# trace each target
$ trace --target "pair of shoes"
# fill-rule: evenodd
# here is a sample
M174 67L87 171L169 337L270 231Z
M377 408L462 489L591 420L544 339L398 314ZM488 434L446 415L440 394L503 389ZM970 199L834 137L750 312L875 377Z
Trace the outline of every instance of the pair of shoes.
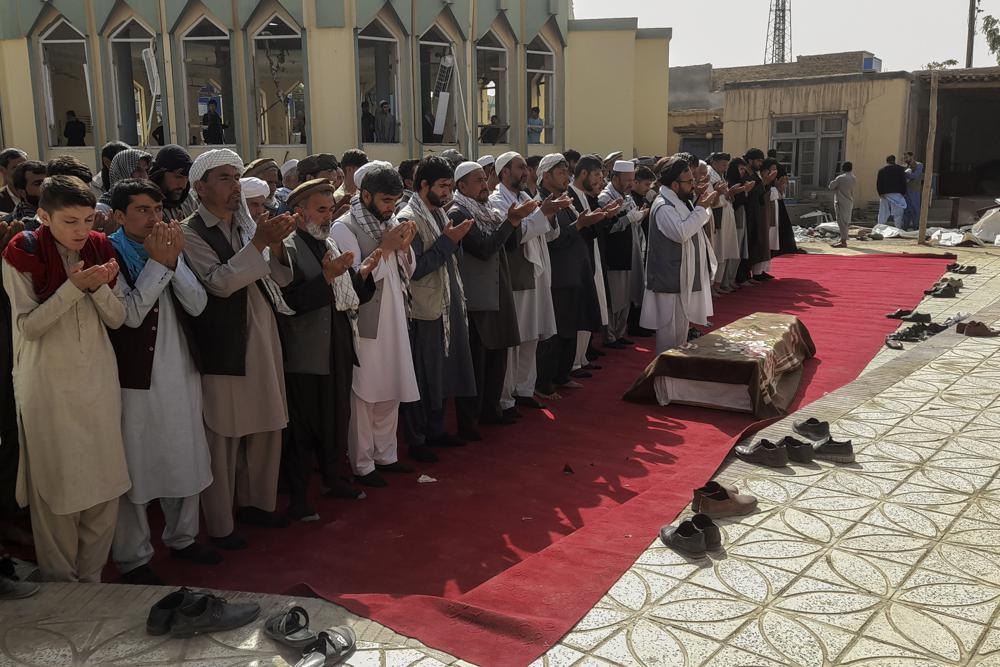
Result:
M897 319L908 322L919 323L927 323L931 321L932 317L930 314L922 313L915 311L911 311L910 313Z
M787 448L783 445L779 445L768 440L763 439L751 444L735 446L733 451L739 459L749 463L771 467L783 467L787 465L789 458Z
M130 585L159 586L165 585L163 581L152 569L147 563L139 566L129 571L122 574L122 582Z
M41 587L37 584L32 582L20 581L0 576L0 600L10 600L27 598L35 594Z
M977 268L973 265L961 265L954 263L949 265L945 268L950 272L963 275L971 275L977 273Z
M693 555L703 555L708 550L719 549L722 544L721 531L708 515L702 514L697 514L689 520L682 521L677 527L670 525L663 526L660 530L660 539L663 544L676 550Z
M210 565L214 565L222 562L223 558L221 554L216 550L206 545L197 542L193 542L183 549L170 549L170 553L172 558L190 561L197 564Z
M830 433L829 422L818 420L813 418L793 422L793 430L797 433L813 443L813 458L839 463L854 463L855 457L851 440L839 441L833 440Z
M745 494L740 494L735 486L727 485L714 481L709 481L706 485L693 491L692 510L697 513L702 513L714 518L745 515L756 511L758 501L756 497Z
M943 277L935 283L935 286L941 286L950 285L959 289L964 288L964 282L959 278Z
M914 311L907 309L898 309L893 312L886 315L887 318L892 319L896 319L901 320L905 317L911 315Z
M585 370L581 367L580 369L574 370L569 373L569 378L579 379L583 379L592 378L593 374Z
M289 522L288 518L276 512L272 512L251 506L244 506L242 507L237 507L236 516L237 521L244 524L264 527L281 528L288 526Z
M799 463L809 463L813 461L814 457L814 448L812 443L799 440L791 436L786 436L776 443L778 447L784 447L787 452L789 461Z
M522 407L537 409L544 409L548 406L538 401L532 396L527 397L514 395L515 404Z
M925 290L924 293L935 298L954 298L958 292L958 288L952 285L937 286L929 290Z
M1000 336L1000 331L992 329L990 326L980 321L971 321L959 323L956 328L958 333L963 333L968 336L975 337L993 337Z
M259 615L260 607L255 603L231 603L218 596L183 588L169 594L160 600L151 608L147 618L146 628L148 635L159 636L169 633L175 638L189 638L199 634L235 629L251 622Z
M435 463L439 461L437 454L430 448L429 443L422 445L409 445L407 452L409 458L422 463Z

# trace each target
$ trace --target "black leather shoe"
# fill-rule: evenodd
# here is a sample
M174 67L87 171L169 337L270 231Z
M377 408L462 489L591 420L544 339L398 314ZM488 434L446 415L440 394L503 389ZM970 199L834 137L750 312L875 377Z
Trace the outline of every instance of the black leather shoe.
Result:
M703 555L707 547L704 533L689 520L685 520L676 527L669 525L662 527L660 531L660 540L667 546L689 554L699 556Z
M788 458L792 461L799 463L808 463L813 461L814 455L814 449L811 443L801 441L791 436L785 436L777 445L785 447L788 453Z
M809 418L802 420L798 420L793 423L793 429L796 433L817 444L828 441L830 437L829 422L819 420L815 418Z
M914 311L907 309L898 309L893 312L886 315L887 318L894 319L902 319L910 314Z
M839 463L853 463L855 459L852 443L850 440L842 442L831 440L815 448L815 458Z
M188 546L182 549L170 549L171 557L179 559L186 560L199 564L210 565L218 564L223 560L221 555L218 551L198 542L194 542Z
M167 595L154 604L147 617L146 630L149 635L160 636L167 634L170 630L173 623L174 616L180 608L191 601L192 590L184 587Z
M712 518L705 514L696 514L691 519L692 524L701 531L704 535L706 549L711 550L720 548L722 544L721 532L718 526L713 522Z
M248 545L245 539L234 531L228 535L223 537L209 537L210 541L218 548L226 550L239 550L246 549Z
M377 470L365 475L356 477L357 482L362 485L373 488L378 488L387 487L388 485L387 481L381 476Z
M903 321L917 323L927 323L931 322L932 316L928 314L914 311L906 315L899 318Z
M399 473L403 474L408 473L414 473L414 468L410 465L398 461L390 464L380 464L376 463L375 466L377 471L393 473Z
M739 445L734 448L735 455L745 462L772 467L785 467L788 462L788 454L786 448L763 439L750 445Z
M631 346L635 344L632 340L625 338L618 338L618 341L626 345L627 346Z
M429 445L412 445L408 447L408 456L413 460L424 463L434 463L439 461L439 458L436 453L432 451ZM375 466L380 470L385 469Z
M175 638L189 638L199 634L235 629L251 622L259 615L260 607L255 603L231 603L220 597L204 593L193 593L190 600L175 613L170 635Z

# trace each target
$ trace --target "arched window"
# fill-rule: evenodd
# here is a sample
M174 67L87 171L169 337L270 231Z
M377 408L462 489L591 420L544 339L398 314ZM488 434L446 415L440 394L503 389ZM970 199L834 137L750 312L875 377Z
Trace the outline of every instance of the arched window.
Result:
M186 111L190 144L235 144L235 134L232 123L235 118L235 101L233 95L230 40L228 32L203 16L182 37Z
M476 66L477 116L479 120L480 143L494 144L506 141L506 129L509 125L507 101L508 97L507 50L494 33L490 30L476 44Z
M400 142L398 91L399 80L398 69L397 40L378 18L358 33L359 94L362 106L361 113L362 143L396 143Z
M84 146L93 144L89 73L85 37L66 20L61 18L43 33L40 40L41 46L49 146Z
M422 123L422 143L456 143L456 133L455 106L451 100L456 72L456 62L452 42L436 24L429 29L419 39L420 97L420 104Z
M154 35L135 19L130 19L111 33L110 41L117 134L117 138L131 145L149 145L162 143L162 120L158 114L159 77L154 50ZM159 141L154 141L150 135L159 127Z
M273 15L253 37L253 63L258 135L260 144L297 144L306 142L305 120L304 52L301 34L278 15Z
M528 44L526 51L527 95L528 118L527 123L527 144L547 144L554 143L554 91L555 57L552 50L541 36L538 36Z

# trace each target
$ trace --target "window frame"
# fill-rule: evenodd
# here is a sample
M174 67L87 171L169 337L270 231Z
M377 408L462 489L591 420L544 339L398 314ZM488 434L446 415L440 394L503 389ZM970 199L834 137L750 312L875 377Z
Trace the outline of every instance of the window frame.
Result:
M184 145L190 148L190 133L193 126L190 121L187 94L187 66L186 41L215 41L220 42L225 38L230 50L230 77L235 82L233 68L235 51L233 47L233 34L225 25L221 25L207 13L201 13L193 21L190 26L179 35L178 39L180 48L181 74L180 84L184 94L178 100L182 106L184 125ZM226 37L193 37L189 36L203 21L207 21L223 33ZM223 147L230 148L238 146L239 134L234 131L235 143L217 144L194 144L195 147ZM231 125L236 129L238 114L233 114ZM235 104L235 90L233 90L234 103Z
M454 41L442 42L425 39L426 35L432 31L436 31L449 40L448 31L435 20L421 35L416 38L416 56L415 69L417 74L414 78L417 85L416 90L419 104L416 110L419 114L419 126L418 143L425 146L461 146L460 128L458 122L458 108L453 105L464 104L464 100L456 100L456 83L455 78L462 75L458 49ZM451 78L449 82L449 111L453 116L453 133L454 137L452 141L445 141L448 129L446 126L440 142L425 142L423 134L423 91L421 51L423 46L446 47L454 61Z
M258 146L279 147L297 147L303 144L281 143L268 143L264 142L261 130L262 119L259 106L261 102L256 94L257 72L256 45L259 39L298 40L302 55L302 74L300 82L303 86L303 104L305 108L305 87L307 83L307 55L303 29L294 21L290 21L277 11L272 11L256 30L247 36L250 47L250 71L253 90L250 95L253 101L254 117L254 133L255 131ZM267 36L261 38L261 33L266 29L269 23L277 19L297 34L291 35Z
M555 87L557 72L556 53L544 36L540 33L525 46L525 86L532 86L533 74L549 74L550 89L547 96L550 97L551 109L545 109L546 122L542 126L544 140L535 145L544 146L556 144L554 115L556 102ZM528 68L528 58L532 55L541 55L550 57L552 70ZM528 130L527 120L530 114L531 106L531 99L530 90L526 90L524 114L525 122L524 138L527 144ZM549 51L541 51L530 48L536 40L540 41Z
M397 125L397 142L384 144L394 146L404 144L404 130L401 87L402 69L400 39L381 17L376 16L365 26L357 30L355 37L355 48L360 55L361 40L376 42L391 43L393 47L393 53L395 68L393 86L394 99L389 101L396 117ZM361 83L360 72L360 57L357 57L357 72L358 100L357 105L358 133L359 145L369 145L380 144L383 142L364 142L362 136L361 102L365 101L360 87ZM361 33L372 25L377 23L389 37L362 35Z
M92 80L90 70L90 55L86 35L80 31L63 15L59 15L38 37L38 46L43 79L42 84L46 118L46 148L80 148L93 147L96 143L96 134L93 116L93 103ZM56 127L51 75L49 65L46 60L45 50L46 44L82 44L84 49L84 60L82 64L84 73L88 105L88 112L87 116L90 121L90 132L93 143L78 147L60 146L57 139L56 144L52 144L52 133ZM78 35L80 39L53 39L48 36L54 32L63 24Z
M136 16L132 15L126 19L116 28L108 33L107 42L108 46L109 62L111 69L111 86L113 93L114 117L116 135L118 128L124 123L121 116L120 99L118 89L118 70L113 46L117 43L143 44L152 49L155 57L157 49L156 32L148 26ZM116 35L127 28L131 23L135 23L151 36L147 39L116 37ZM146 136L140 136L140 141L135 147L148 147L151 129L147 129ZM163 78L158 59L156 63L157 71L160 77L161 88L163 85ZM162 92L158 97L162 106L164 96ZM145 114L147 109L138 109L139 114ZM139 120L145 122L144 116L140 115ZM161 110L161 121L166 122L162 117Z
M840 139L841 160L846 147L848 124L847 111L842 112L775 116L771 118L769 147L780 151L779 160L796 180L801 190L823 190L825 185L823 175L823 139ZM802 165L803 153L809 152L802 147L811 142L812 159L810 169L804 173ZM833 131L824 130L825 122L830 119L840 119L842 129ZM791 122L793 131L778 133L778 123ZM800 130L802 121L813 121L813 131L804 131ZM812 183L805 184L801 180L803 174L812 178ZM778 144L790 144L790 150L786 150ZM781 161L781 155L788 155L788 161Z
M505 43L491 27L474 43L475 63L473 74L476 87L476 109L478 115L479 107L479 83L480 79L479 64L479 52L483 51L502 54L503 80L503 111L501 115L499 104L496 108L501 121L501 126L511 126L510 103L511 86L510 67L510 52ZM482 135L483 129L489 125L490 117L485 118L477 118L477 142ZM501 46L484 46L480 44L486 36L490 36ZM510 139L508 130L504 139L500 144L507 144Z

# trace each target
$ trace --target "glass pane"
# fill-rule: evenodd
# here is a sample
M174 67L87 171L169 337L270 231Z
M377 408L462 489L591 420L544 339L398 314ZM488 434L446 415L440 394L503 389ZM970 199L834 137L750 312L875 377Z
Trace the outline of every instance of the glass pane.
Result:
M794 124L792 120L775 120L775 134L792 134L794 131Z
M533 70L554 71L554 57L550 55L527 53L526 56L526 69L530 71Z
M84 38L82 34L74 28L65 20L61 20L53 30L45 36L45 40L83 40Z
M255 98L257 102L257 122L259 142L263 144L292 144L305 143L305 112L303 48L301 38L267 38L257 37L254 41L254 72Z
M395 42L358 39L360 96L362 100L362 142L398 143L400 139L396 94L397 86L397 59ZM383 101L389 102L388 109L383 109L379 103Z
M798 122L798 132L803 133L812 133L816 132L816 119L800 119Z
M815 185L816 164L816 140L812 139L806 140L799 140L798 145L799 150L798 165L798 175L800 184L804 186L811 186Z
M529 44L526 49L530 51L541 51L549 53L553 53L551 49L540 36L536 36Z
M507 126L507 94L506 53L501 51L484 50L478 49L477 54L476 74L477 80L477 110L479 121L480 139L485 143L499 143L503 134L503 126Z
M290 36L298 37L299 33L279 17L275 16L259 31L258 36Z
M127 39L148 40L152 39L153 35L135 20L130 20L125 24L113 33L113 39L118 40Z
M527 142L536 144L541 143L553 143L553 114L554 116L552 74L544 73L528 73L527 92L528 107L527 130Z
M142 59L142 51L150 47L150 43L113 41L111 50L117 111L116 118L118 139L135 146L152 144L150 133L162 124L154 108L152 119L150 115L153 99L146 69Z
M419 54L420 79L421 93L422 139L424 143L454 143L456 139L455 105L451 104L452 82L454 70L454 60L450 53L450 47L434 46L421 44Z
M393 38L392 34L386 29L382 23L376 20L371 23L358 33L362 36L376 37L389 39Z
M823 118L823 132L829 133L836 132L842 132L844 128L844 119L839 117L832 118Z
M191 145L206 144L235 144L235 132L232 122L235 115L231 73L231 57L229 40L184 40L184 57L186 104L188 123L188 134Z
M93 145L88 74L86 68L87 61L85 45L80 43L43 43L43 52L47 89L49 93L47 113L50 146L78 146Z
M195 27L186 34L186 37L223 37L228 38L228 36L223 30L207 19L203 18Z

